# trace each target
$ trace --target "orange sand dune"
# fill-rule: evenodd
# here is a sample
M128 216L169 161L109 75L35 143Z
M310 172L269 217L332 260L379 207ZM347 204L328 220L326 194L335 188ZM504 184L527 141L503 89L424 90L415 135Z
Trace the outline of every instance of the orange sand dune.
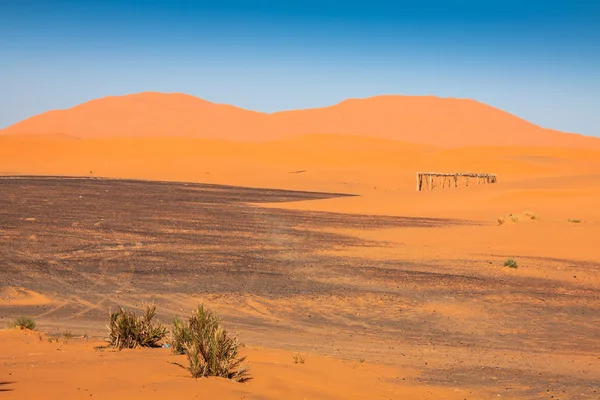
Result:
M253 379L247 383L236 383L220 378L192 379L187 371L171 363L186 364L185 356L175 356L167 349L146 349L115 351L110 350L96 351L93 347L106 344L79 339L49 343L46 335L36 332L0 331L0 394L3 399L35 399L58 398L66 400L87 398L98 399L155 399L176 398L265 399L410 399L454 399L475 398L472 390L460 390L449 387L424 387L415 383L416 371L374 365L357 361L344 361L311 354L305 355L306 364L293 364L293 353L277 350L250 348L245 350Z
M544 129L505 112L472 100L433 97L395 96L382 96L364 99L347 100L329 107L266 114L209 102L185 94L142 93L133 95L97 99L66 110L50 111L33 117L2 130L0 134L59 134L84 138L128 137L187 137L242 141L261 141L285 138L298 135L317 134L354 135L446 147L502 145L600 148L600 139Z

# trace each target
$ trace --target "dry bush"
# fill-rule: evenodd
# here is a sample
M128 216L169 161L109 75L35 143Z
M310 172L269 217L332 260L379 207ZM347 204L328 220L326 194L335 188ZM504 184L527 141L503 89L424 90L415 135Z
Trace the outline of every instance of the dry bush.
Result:
M537 214L533 213L529 211L526 211L523 215L528 218L532 220L540 220L540 216Z
M504 262L504 266L506 267L513 268L518 268L518 264L517 263L514 259L508 259Z
M175 317L173 324L172 337L173 351L177 353L181 352L186 355L188 362L187 369L194 378L213 376L222 377L238 382L244 382L250 380L247 366L241 364L246 360L239 353L240 344L236 338L229 335L215 315L205 309L203 305L199 305L197 309L184 322Z
M22 316L16 319L9 324L9 327L16 329L23 330L35 330L36 328L36 323L34 319L30 317L26 317Z
M66 345L70 339L75 339L77 336L70 331L66 331L60 336L60 340L61 338Z
M293 356L293 360L295 364L304 364L305 362L305 358L302 354L298 353L294 353Z
M77 336L70 331L65 331L61 336L63 339L68 340L76 338Z
M149 347L158 347L158 343L167 335L167 329L159 322L153 322L156 311L156 305L147 305L143 316L136 316L133 312L124 310L120 306L118 311L110 314L110 323L107 327L109 330L109 345L120 350L124 348Z

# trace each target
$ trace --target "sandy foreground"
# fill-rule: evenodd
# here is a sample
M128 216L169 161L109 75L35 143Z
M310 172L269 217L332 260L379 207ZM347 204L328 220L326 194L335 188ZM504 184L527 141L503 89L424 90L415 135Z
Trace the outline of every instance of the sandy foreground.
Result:
M0 175L52 175L190 182L356 195L307 198L278 198L249 193L235 194L226 207L201 199L202 209L176 194L183 188L141 190L149 196L98 197L120 186L61 189L60 181L47 190L37 184L0 182L0 249L4 257L0 285L0 323L25 312L36 317L41 333L0 331L0 399L159 398L174 395L181 398L416 399L597 399L600 388L600 151L551 147L472 147L447 149L351 136L311 135L261 143L244 143L185 138L128 138L82 139L42 136L0 136ZM94 350L103 338L106 312L117 303L134 308L147 301L157 301L165 323L174 313L184 313L200 301L215 309L245 343L254 381L243 385L217 379L190 380L185 370L167 362L181 360L164 349L115 352ZM415 192L415 171L464 171L497 173L498 184ZM93 337L49 344L46 334L57 335L67 330ZM202 274L214 283L211 287L193 271L198 253L204 255ZM507 258L516 258L520 268L511 270L501 266ZM306 353L306 364L293 364L292 352ZM156 205L163 198L175 205L171 208ZM226 227L231 236L216 236ZM243 265L251 269L251 275L244 275Z
M358 361L346 361L315 355L305 356L305 364L294 364L292 352L249 347L245 350L254 380L241 384L218 378L192 379L184 369L171 363L185 363L185 356L175 356L167 349L149 349L116 351L94 349L106 343L90 340L78 339L49 343L45 334L34 332L2 331L0 335L3 381L0 388L3 399L81 399L89 397L103 399L162 399L173 396L182 398L262 399L266 398L313 399L394 399L398 398L415 399L432 398L459 399L470 393L460 389L438 388L404 384L407 377L414 378L417 374L415 370L386 367Z

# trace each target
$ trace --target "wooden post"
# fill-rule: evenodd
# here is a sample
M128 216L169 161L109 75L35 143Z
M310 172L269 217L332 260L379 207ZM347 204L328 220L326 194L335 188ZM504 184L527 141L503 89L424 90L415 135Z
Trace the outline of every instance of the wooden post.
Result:
M478 186L486 184L496 183L497 179L495 175L486 173L436 173L418 172L416 175L416 179L417 191L432 190L439 187L444 188L448 185L448 189L452 187L452 181L454 181L454 186L455 188L459 187L459 182L460 178L464 178L466 187L468 187L471 179L472 178L476 180L476 185ZM441 184L437 180L441 180Z

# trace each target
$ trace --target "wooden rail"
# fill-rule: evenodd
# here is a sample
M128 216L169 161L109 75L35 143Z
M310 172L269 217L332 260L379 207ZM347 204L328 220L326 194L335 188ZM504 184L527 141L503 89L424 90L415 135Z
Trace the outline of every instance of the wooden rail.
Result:
M436 187L440 187L439 183L441 180L441 186L442 188L458 187L461 179L464 178L465 186L469 187L469 182L470 178L475 178L477 186L484 184L491 184L496 183L496 175L485 173L444 173L422 172L417 172L417 191L428 190L432 190Z

